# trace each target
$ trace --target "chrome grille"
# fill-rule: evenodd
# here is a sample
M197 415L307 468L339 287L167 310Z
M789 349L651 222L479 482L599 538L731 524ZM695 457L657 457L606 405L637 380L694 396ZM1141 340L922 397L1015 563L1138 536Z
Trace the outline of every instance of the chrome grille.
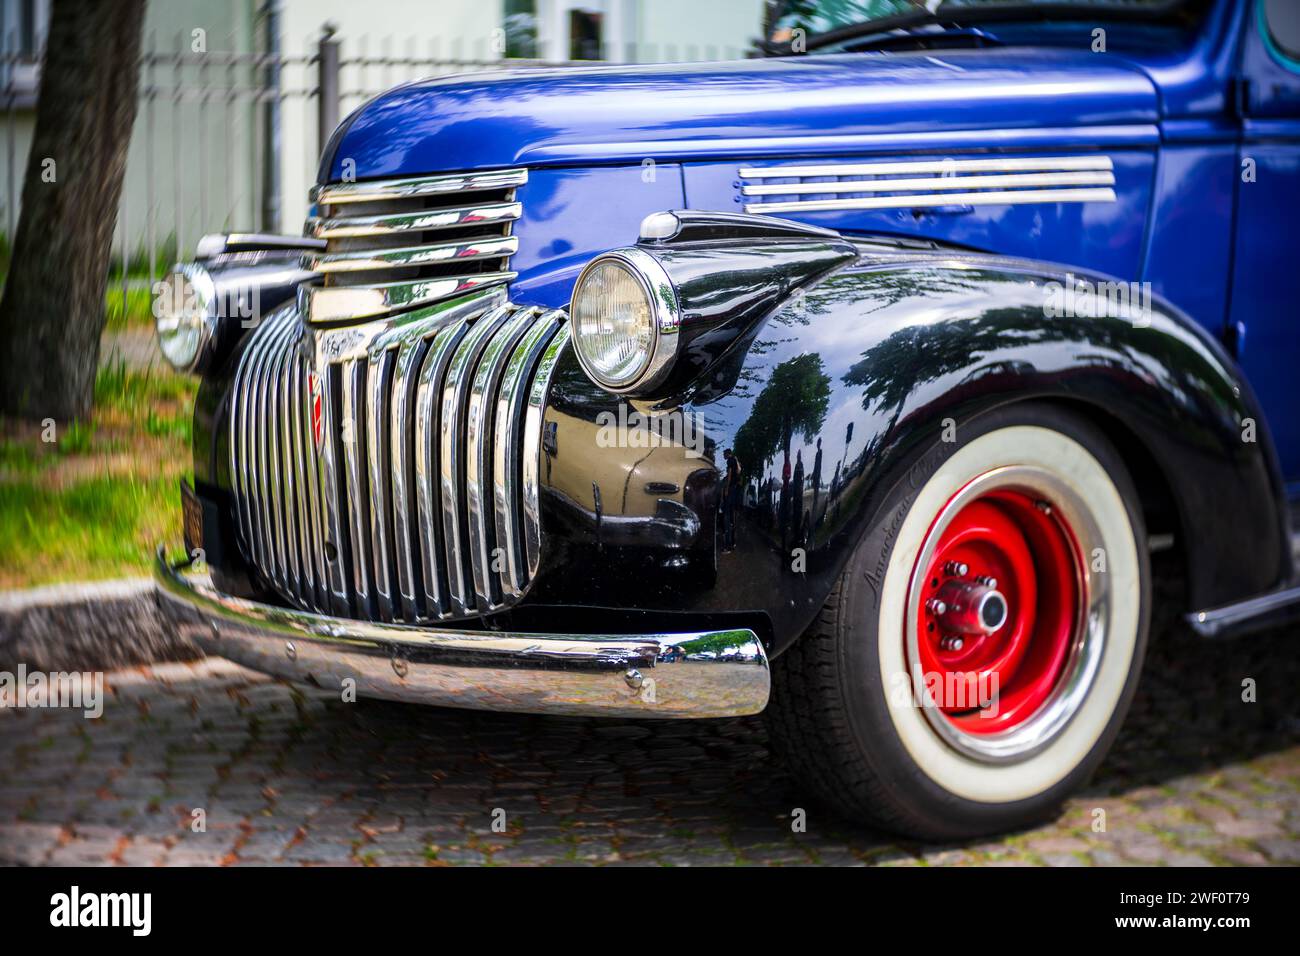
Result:
M516 189L528 181L526 169L316 186L312 191L313 215L307 220L306 235L327 241L325 251L305 257L304 264L324 277L321 285L304 286L302 307L310 323L325 324L372 318L449 299L483 286L505 284L514 278L508 262L519 245L511 226L522 214L522 204L515 199Z
M230 464L240 540L246 558L277 591L298 607L336 615L412 623L473 615L514 603L538 571L541 547L538 493L542 416L552 371L569 334L563 311L522 308L506 302L504 289L490 289L383 320L341 327L312 328L292 306L274 313L253 335L234 375L229 434Z

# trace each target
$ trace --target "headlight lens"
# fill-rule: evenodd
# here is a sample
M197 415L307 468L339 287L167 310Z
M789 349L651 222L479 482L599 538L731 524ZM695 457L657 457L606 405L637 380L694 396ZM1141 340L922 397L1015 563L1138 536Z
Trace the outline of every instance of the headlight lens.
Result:
M572 303L572 333L577 355L586 373L598 384L612 391L627 392L646 389L662 381L675 357L679 317L676 296L671 282L658 261L641 249L629 248L600 256L587 266L575 285Z
M653 311L647 290L629 267L614 259L596 261L575 289L573 324L577 349L585 367L600 384L618 388L633 384L649 364L654 337Z
M182 371L192 371L196 369L210 340L213 320L212 309L214 290L211 277L201 266L190 264L175 270L155 287L154 310L157 337L160 349L171 364Z

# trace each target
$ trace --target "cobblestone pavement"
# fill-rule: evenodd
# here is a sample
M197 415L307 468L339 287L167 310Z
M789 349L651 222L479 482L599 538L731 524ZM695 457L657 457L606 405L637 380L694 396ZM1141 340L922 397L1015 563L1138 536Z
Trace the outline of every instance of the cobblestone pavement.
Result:
M1159 864L1300 864L1300 669L1293 639L1277 634L1218 645L1171 633L1154 643L1142 689L1119 743L1093 784L1050 825L1011 836L955 846L922 847L845 824L817 807L771 759L761 719L648 722L526 717L434 709L367 701L346 703L323 691L292 688L217 660L108 674L110 693L103 718L89 721L76 711L0 710L0 862L23 864L584 864ZM806 832L791 832L794 809L806 810ZM1245 679L1255 680L1256 703L1242 702ZM204 811L206 832L193 830L195 809ZM1093 828L1104 810L1105 832Z

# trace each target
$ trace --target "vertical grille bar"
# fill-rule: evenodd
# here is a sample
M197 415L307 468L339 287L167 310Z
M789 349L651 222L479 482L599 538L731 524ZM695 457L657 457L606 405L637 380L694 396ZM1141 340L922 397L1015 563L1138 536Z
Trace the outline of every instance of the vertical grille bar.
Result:
M417 506L426 598L431 613L441 617L450 611L444 555L439 456L441 449L441 395L448 362L465 333L465 324L459 323L438 333L428 351L421 370L416 402L417 408L415 449L416 459Z
M298 592L302 602L314 604L317 599L314 555L318 552L311 538L307 497L307 468L306 457L310 451L303 425L303 366L296 346L290 346L289 369L284 398L288 404L291 421L291 436L290 445L294 463L293 486L289 491L298 532L297 542L300 561L301 577L298 583Z
M344 418L340 435L344 467L346 509L350 520L352 586L360 613L373 614L371 607L372 584L371 575L372 562L369 545L368 524L368 497L361 457L363 453L366 431L363 406L366 383L366 363L361 358L343 362L341 370L341 407Z
M470 388L464 441L466 450L465 471L466 505L469 533L469 549L475 592L479 599L480 610L494 609L502 604L494 528L495 520L492 484L493 424L496 407L495 397L505 365L504 357L508 357L538 312L534 307L517 311L490 340L484 349Z
M305 483L302 494L308 511L307 526L310 536L310 556L315 568L315 599L309 606L320 608L331 608L331 586L326 572L327 560L322 513L324 509L321 487L323 462L316 445L313 418L313 391L311 385L313 377L309 360L300 352L297 363L300 375L299 400L303 423L301 439L305 460Z
M492 478L497 546L506 557L499 581L504 594L515 597L521 593L527 581L524 545L519 533L522 520L518 506L521 483L520 471L522 430L532 371L563 318L563 313L557 310L544 314L531 327L515 349L506 366L497 400Z
M542 430L542 416L551 378L560 353L570 337L567 324L559 331L545 351L534 376L525 417L522 463L522 497L524 540L529 580L535 577L540 563L541 538L540 511L540 465Z
M272 411L276 424L276 434L278 450L276 475L288 476L291 483L293 458L289 411L289 372L292 366L294 337L291 329L275 366L274 389L272 400ZM297 529L290 497L293 490L284 479L275 481L273 499L278 520L277 529L282 532L284 542L283 565L285 586L301 598L301 570L299 566L299 549L297 545Z
M321 489L323 493L322 509L325 513L326 555L330 562L330 585L333 613L346 614L351 612L352 597L346 564L346 529L342 508L343 483L342 474L343 464L335 441L340 425L333 400L332 377L328 368L319 363L316 366L317 387L322 391L321 408L323 437L322 448Z
M388 481L390 473L389 418L386 412L389 402L389 392L394 354L390 349L385 349L370 357L365 407L366 449L369 484L369 522L372 553L372 569L373 585L380 617L384 620L393 620L393 563L391 559L389 524L391 509Z
M270 340L274 338L275 325L273 321L265 329L265 334L255 341L247 357L248 370L241 402L245 427L238 436L246 466L249 502L265 500L264 470L260 439L264 432L264 416L259 401L263 360L270 348ZM262 508L248 509L250 536L248 542L250 560L261 569L266 569L268 554Z
M391 446L392 514L393 518L401 615L405 620L414 621L423 615L422 569L427 558L420 554L417 506L413 490L419 486L415 474L415 422L413 414L417 398L421 363L429 347L429 338L407 339L399 349L396 361L389 427Z
M477 605L471 592L472 576L468 559L468 538L464 510L464 475L466 451L463 439L469 394L474 369L489 338L514 309L506 304L478 319L452 357L443 387L440 418L441 448L439 467L449 594L453 612L460 617L472 613Z

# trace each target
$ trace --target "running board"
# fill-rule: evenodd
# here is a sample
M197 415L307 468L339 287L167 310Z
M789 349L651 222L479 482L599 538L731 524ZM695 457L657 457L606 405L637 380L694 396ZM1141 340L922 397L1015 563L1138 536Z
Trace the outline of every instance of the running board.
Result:
M1292 587L1284 590L1273 592L1221 607L1189 614L1185 620L1198 636L1209 638L1222 638L1238 636L1283 625L1300 618L1300 587Z

